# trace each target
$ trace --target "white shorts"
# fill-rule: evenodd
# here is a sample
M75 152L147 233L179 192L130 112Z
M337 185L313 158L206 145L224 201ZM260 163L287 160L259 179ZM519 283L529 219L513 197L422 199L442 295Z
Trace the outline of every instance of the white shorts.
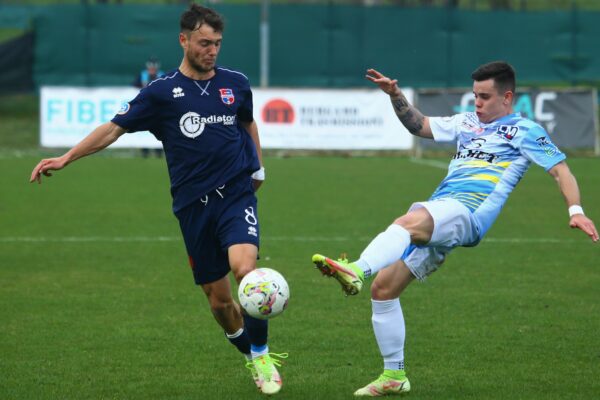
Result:
M444 261L446 256L455 246L472 246L477 244L479 239L479 230L473 215L466 206L454 199L448 198L442 198L431 201L413 203L408 211L425 208L433 218L434 228L430 242L422 246L411 245L403 256L403 260L415 277L420 280L424 280L429 275L437 270Z

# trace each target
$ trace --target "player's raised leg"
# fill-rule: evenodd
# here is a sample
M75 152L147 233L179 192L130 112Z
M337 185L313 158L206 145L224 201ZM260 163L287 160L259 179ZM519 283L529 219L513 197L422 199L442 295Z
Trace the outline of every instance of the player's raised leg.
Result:
M334 277L341 285L344 292L348 295L354 295L360 292L364 280L384 268L400 260L411 243L422 244L428 243L431 238L434 226L433 218L425 208L415 207L406 214L396 220L386 230L375 237L362 253L359 259L353 263L345 259L334 260L319 254L315 254L312 259L313 263L324 275Z

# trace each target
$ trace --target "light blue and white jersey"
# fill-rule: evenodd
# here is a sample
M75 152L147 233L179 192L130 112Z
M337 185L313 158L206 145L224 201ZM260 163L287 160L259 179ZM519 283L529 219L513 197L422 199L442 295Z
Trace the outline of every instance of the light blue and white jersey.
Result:
M449 166L447 175L429 199L453 198L461 202L473 213L479 229L479 241L485 235L497 217L511 192L527 170L532 162L541 166L547 171L567 157L553 144L548 134L541 126L517 113L508 115L488 124L481 123L474 112L455 114L451 117L430 117L429 121L435 142L457 141L457 151Z

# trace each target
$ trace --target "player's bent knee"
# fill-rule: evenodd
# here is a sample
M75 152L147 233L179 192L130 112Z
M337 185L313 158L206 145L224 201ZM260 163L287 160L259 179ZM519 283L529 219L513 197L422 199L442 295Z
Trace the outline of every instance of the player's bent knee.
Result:
M255 269L255 265L241 265L243 266L238 266L233 272L235 280L239 283L243 278L246 275Z
M371 286L371 298L378 301L391 300L398 297L395 290L394 290L387 284L374 280Z
M394 224L401 226L409 232L411 238L411 242L417 244L425 244L430 241L433 230L433 221L428 213L420 213L413 212L404 215L394 220Z

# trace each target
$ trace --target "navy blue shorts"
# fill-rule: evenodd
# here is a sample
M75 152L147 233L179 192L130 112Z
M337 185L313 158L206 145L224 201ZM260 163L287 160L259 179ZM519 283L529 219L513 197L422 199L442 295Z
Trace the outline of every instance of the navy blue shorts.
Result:
M252 184L251 178L247 176L224 185L188 206L175 213L180 225L196 284L204 284L216 281L227 275L230 270L228 255L228 248L235 244L254 244L258 249L259 245L259 226L257 212L257 201Z

